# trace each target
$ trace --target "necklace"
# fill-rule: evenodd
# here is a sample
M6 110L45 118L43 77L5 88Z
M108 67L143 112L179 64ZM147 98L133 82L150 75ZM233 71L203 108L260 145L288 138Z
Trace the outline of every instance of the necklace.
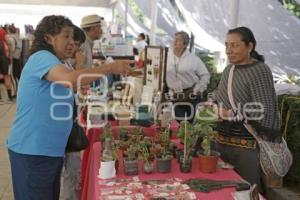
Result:
M176 59L176 58L175 54L173 58L174 60L174 65L176 80L178 77L178 69L179 71L178 67L179 69L179 64L180 58Z
M174 66L176 79L178 78L179 64L181 58L185 50L185 48L181 49L180 49L178 53L178 50L176 54L175 51L174 49L173 51L173 56Z

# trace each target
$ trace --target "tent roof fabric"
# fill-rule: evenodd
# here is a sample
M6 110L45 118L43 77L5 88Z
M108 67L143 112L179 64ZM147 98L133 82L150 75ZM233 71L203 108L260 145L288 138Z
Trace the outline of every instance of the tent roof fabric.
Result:
M253 31L257 41L257 48L258 52L264 55L267 63L275 74L283 74L300 75L300 20L287 10L276 0L240 0L238 26L247 26ZM189 11L194 20L209 34L221 42L225 41L226 34L229 28L231 13L230 14L231 1L225 0L216 0L212 1L200 0L191 0L187 1L179 0L175 1L188 11Z
M4 0L0 1L3 3L16 4L26 4L45 5L66 5L79 6L83 6L96 7L96 6L100 7L104 7L108 8L112 6L117 0L87 0L89 1L83 0L74 0L70 1L66 0L26 0Z
M265 56L266 62L275 74L279 74L300 75L300 20L287 10L276 0L240 0L239 5L239 13L238 26L247 26L253 31L257 41L257 51ZM159 0L158 7L157 26L164 30L169 34L168 38L172 38L172 35L178 30L192 31L195 36L195 44L211 51L220 51L223 55L225 50L224 43L227 32L230 26L231 12L232 1L224 0L216 0L212 1L202 0L175 0L171 1L167 0ZM150 18L151 8L148 0L135 0L145 15ZM174 9L171 2L175 2L186 21L188 27L186 30L180 21L178 14Z

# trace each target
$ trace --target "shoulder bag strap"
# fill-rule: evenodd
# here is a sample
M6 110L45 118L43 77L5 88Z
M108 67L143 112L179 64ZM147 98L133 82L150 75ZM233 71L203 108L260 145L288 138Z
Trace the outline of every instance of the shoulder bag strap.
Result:
M235 65L233 65L230 70L228 80L228 95L229 101L233 110L235 111L233 112L238 112L238 109L235 103L233 98L232 87L233 75L235 67ZM261 139L258 136L258 135L254 129L251 125L245 122L243 124L244 126L254 138L258 141Z

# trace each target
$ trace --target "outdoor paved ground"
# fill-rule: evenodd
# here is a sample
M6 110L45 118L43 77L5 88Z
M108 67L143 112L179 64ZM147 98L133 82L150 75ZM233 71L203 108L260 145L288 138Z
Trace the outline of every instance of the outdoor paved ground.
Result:
M13 193L11 181L11 176L9 163L7 150L6 145L6 140L8 132L10 128L15 115L16 108L14 103L12 104L4 104L0 102L0 200L13 200Z
M10 128L15 117L16 108L15 103L8 104L4 104L4 103L0 101L0 200L14 200L11 179L10 165L6 146L6 139ZM61 199L63 199L61 194Z

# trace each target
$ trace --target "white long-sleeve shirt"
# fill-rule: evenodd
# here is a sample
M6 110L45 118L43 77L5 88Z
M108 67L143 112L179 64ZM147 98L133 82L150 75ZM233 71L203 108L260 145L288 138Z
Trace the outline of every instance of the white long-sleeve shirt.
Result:
M146 49L144 48L148 45L145 40L141 40L137 42L134 47L138 49L138 53L139 53L144 49Z
M194 93L201 92L201 93L206 90L210 79L210 75L203 62L195 55L186 50L185 51L180 58L175 55L172 48L170 49L168 54L167 67L166 79L168 88L176 91L179 84L183 89L189 88L195 85L194 89Z

